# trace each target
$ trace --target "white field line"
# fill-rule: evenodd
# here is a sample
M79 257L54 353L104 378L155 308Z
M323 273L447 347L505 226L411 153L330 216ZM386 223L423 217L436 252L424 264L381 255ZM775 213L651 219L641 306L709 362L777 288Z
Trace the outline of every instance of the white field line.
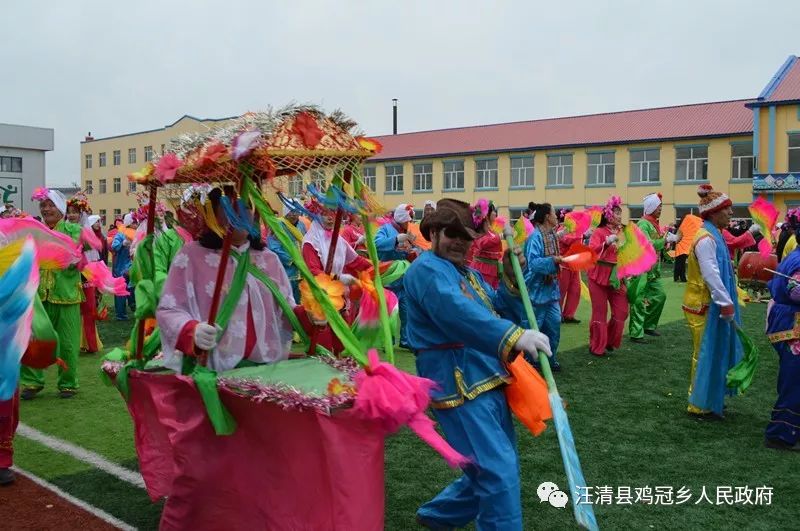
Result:
M17 473L23 476L37 484L53 492L60 497L111 525L123 530L132 531L136 529L128 524L101 510L65 492L58 487L30 473L15 466L11 468Z
M39 431L21 422L17 430L17 434L41 444L57 452L66 454L82 462L86 463L136 487L144 489L145 485L142 476L137 472L125 468L110 461L96 453Z

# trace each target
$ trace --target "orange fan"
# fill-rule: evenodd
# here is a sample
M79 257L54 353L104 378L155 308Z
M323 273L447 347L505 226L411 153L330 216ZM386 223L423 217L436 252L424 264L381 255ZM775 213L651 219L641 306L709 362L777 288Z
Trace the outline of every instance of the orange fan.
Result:
M592 268L596 263L598 258L597 254L588 247L579 242L574 242L569 248L566 253L562 256L563 264L571 270L580 272Z

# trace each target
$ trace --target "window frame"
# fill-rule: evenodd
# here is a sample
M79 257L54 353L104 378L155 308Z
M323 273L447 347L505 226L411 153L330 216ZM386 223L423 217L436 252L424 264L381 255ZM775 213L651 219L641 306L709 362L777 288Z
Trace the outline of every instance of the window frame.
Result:
M85 154L84 163L84 168L87 169L92 169L93 162L92 158L92 154Z
M98 167L105 167L106 165L106 152L99 152L98 155Z
M9 155L0 157L0 172L7 173L23 173L23 157L18 157Z
M675 152L675 182L683 183L708 182L708 163L709 159L708 152L708 144L704 145L678 145L674 146ZM679 157L679 150L689 150L689 158ZM680 175L679 168L682 162L685 162L685 168L684 175ZM695 150L705 150L705 156L695 156ZM696 177L699 171L703 174L701 178ZM698 163L700 163L700 167L698 170Z
M302 175L298 174L289 175L287 182L287 191L290 198L298 198L302 195L303 187L303 180Z
M547 155L547 182L546 187L554 188L569 188L574 186L574 153L553 153ZM554 175L555 179L551 181L551 168L554 168ZM563 163L564 156L569 158L569 164ZM550 164L557 159L559 164ZM567 181L567 172L568 174L568 182Z
M787 173L800 173L800 131L787 132ZM792 163L792 158L793 152L798 159L797 162L797 167L793 170ZM797 145L792 147L792 140L797 139Z
M475 191L490 190L498 190L499 184L499 166L497 157L478 158L474 160L475 164ZM494 167L481 168L480 165L485 164L489 165L493 163ZM488 178L488 184L485 182Z
M145 162L149 162L153 160L155 151L154 153L153 146L151 145L149 146L144 146L144 160Z
M745 141L741 142L731 142L731 181L744 182L750 181L753 179L755 171L755 157L753 151L753 145L752 141ZM743 163L746 159L750 159L750 175L746 177L741 177ZM738 148L749 148L750 155L736 155L734 150Z
M516 190L531 189L535 189L535 154L529 155L516 155L510 156L510 172L509 189ZM516 168L514 166L515 161L522 161L530 159L530 166L524 166ZM520 179L520 170L524 170L526 174L525 177L525 183L521 183L522 179ZM530 184L527 183L527 170L530 170Z
M661 181L660 176L660 147L650 147L648 148L637 148L629 150L629 184L636 185L659 185ZM634 153L638 154L641 153L643 157L643 161L633 161ZM657 168L657 180L651 180L650 178L654 167ZM657 156L652 161L646 157L649 152L655 152ZM647 171L647 180L641 180L645 167ZM634 165L638 166L640 171L634 172ZM639 180L634 180L634 175L638 173Z
M452 159L448 160L443 160L443 192L463 192L465 189L465 170L464 159ZM448 164L456 165L454 169L448 170ZM460 184L460 186L452 186L454 179L456 185ZM458 165L460 165L460 170L458 169Z
M113 192L111 193L121 193L122 186L121 183L121 178L119 177L116 177L112 178L112 188Z
M86 181L86 194L88 195L92 195L93 193L93 180L89 179L87 180Z
M107 192L107 179L103 178L98 180L98 194L106 194Z
M384 165L385 173L385 194L402 194L404 191L404 165L402 164L388 164ZM394 169L400 167L400 173L389 173L390 168Z
M615 151L598 151L594 152L587 152L587 186L608 187L612 187L616 185L616 157ZM592 157L600 157L600 162L592 162ZM608 155L611 158L610 162L604 160ZM602 182L598 180L602 172ZM609 170L611 174L609 181Z
M433 162L422 162L420 163L414 163L412 167L412 173L413 177L412 186L412 192L421 193L426 193L433 192ZM429 184L427 188L418 187L418 178L419 176L421 181L423 178L426 182L420 184ZM429 169L429 171L417 171L422 169Z
M376 192L377 176L377 167L373 165L369 166L364 166L362 169L362 177L364 184L368 186L372 192Z
M136 191L136 183L133 181L129 181L128 184L128 193L135 193Z
M117 166L121 165L121 150L114 150L113 153L113 166Z
M135 148L128 148L128 164L135 164L137 160L137 148L133 147Z

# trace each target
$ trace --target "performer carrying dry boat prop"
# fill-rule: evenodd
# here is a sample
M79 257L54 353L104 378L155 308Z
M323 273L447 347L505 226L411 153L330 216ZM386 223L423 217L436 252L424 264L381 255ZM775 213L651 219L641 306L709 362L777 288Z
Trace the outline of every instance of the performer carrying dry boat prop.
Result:
M394 360L387 294L383 287L370 219L382 211L359 176L361 163L381 148L377 143L348 133L356 125L337 111L329 115L312 106L294 106L262 113L250 113L224 127L173 141L167 153L130 179L149 189L148 234L140 243L135 257L137 316L128 351L117 350L108 355L103 367L126 398L135 426L140 469L152 500L166 498L160 526L164 529L206 529L222 525L245 529L382 529L384 515L383 438L405 423L455 467L469 462L440 438L426 413L432 381L407 374L386 363L354 333L341 314L343 284L329 276L342 217L347 213L361 216L374 279L363 272L353 285L361 285L361 326L380 328L384 358ZM315 277L262 194L263 187L277 187L280 175L306 175L312 170L326 170L335 176L326 193L318 192L318 200L337 212L324 272ZM182 196L187 186L201 183L219 186L204 201L190 201L178 216L202 221L205 226L199 241L186 244L173 261L161 294L155 281L152 230L158 189ZM330 327L342 344L344 358L337 358L318 345L300 323L292 290L275 254L262 248L260 223L264 223L296 264L303 283L303 308L316 322ZM289 354L292 327L301 339L299 360ZM159 326L151 330L145 323L156 316ZM315 509L309 512L309 492Z

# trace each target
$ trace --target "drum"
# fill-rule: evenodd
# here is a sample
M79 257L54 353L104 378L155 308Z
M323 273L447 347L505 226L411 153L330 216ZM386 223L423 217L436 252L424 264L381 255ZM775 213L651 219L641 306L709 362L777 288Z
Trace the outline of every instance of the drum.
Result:
M777 256L774 254L765 257L758 252L745 252L740 260L738 270L738 276L740 281L744 281L766 283L773 278L773 274L765 270L768 269L776 270L778 263Z

